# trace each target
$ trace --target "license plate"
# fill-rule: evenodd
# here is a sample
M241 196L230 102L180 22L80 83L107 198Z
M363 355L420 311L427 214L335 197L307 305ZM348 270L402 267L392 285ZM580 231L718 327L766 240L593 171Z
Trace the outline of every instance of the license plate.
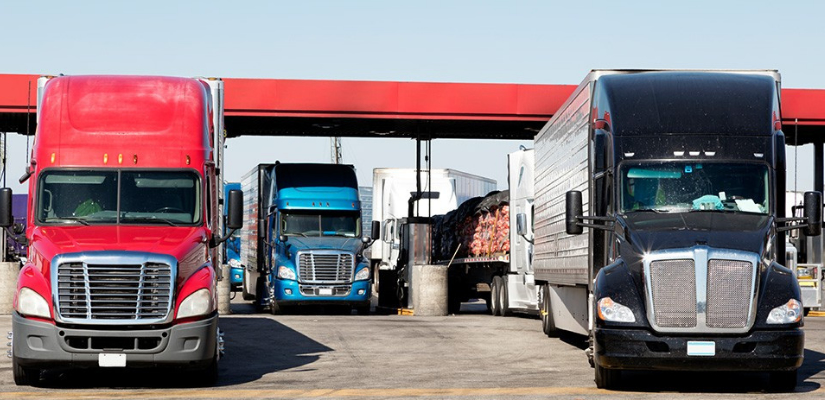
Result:
M687 356L715 356L715 342L709 341L688 341L687 346Z
M126 367L126 354L120 353L99 353L99 367Z
M319 288L318 293L322 296L331 296L333 293L332 288Z

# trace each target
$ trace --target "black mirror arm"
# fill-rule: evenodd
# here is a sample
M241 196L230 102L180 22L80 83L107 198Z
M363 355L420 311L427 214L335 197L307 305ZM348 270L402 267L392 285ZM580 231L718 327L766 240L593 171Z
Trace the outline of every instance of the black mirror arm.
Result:
M238 229L232 229L232 230L228 232L225 236L222 236L216 237L214 235L210 241L210 247L213 248L224 242L230 238L234 233Z
M613 217L587 216L576 216L576 219L579 220L600 221L605 223L601 224L594 224L582 222L576 222L577 226L603 230L612 230L614 222L617 220Z
M531 244L534 244L534 240L530 239L527 238L526 234L522 234L518 236L520 236L526 241Z
M783 232L790 231L803 228L809 223L808 218L802 217L792 217L790 218L776 218L775 220L777 224L787 224L786 225L781 226L777 226L776 231L779 232ZM798 224L793 224L795 221ZM785 223L792 223L788 224Z

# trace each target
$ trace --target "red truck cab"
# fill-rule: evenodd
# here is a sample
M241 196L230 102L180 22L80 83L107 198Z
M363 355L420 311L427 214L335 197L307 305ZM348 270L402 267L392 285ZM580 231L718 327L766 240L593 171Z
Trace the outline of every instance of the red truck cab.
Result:
M196 371L198 381L215 381L220 353L217 304L217 246L224 238L219 237L218 172L215 162L215 129L210 81L200 79L130 76L61 76L47 80L38 107L38 125L28 169L23 179L29 180L29 200L27 220L28 258L20 273L13 302L13 370L16 384L36 384L42 369L60 367L173 367ZM230 195L228 227L240 227L240 192Z

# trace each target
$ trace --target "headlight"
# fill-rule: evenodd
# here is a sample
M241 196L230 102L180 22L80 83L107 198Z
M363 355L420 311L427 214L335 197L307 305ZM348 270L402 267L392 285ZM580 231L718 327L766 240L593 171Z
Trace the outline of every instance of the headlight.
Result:
M295 271L288 267L284 266L280 266L278 269L278 277L282 279L295 280L296 280L296 275Z
M625 306L615 302L610 297L606 297L599 300L597 306L598 317L605 321L620 322L628 322L630 323L635 322L635 317L631 309Z
M357 272L354 279L356 281L365 280L369 279L370 275L370 270L368 267L364 267Z
M238 259L230 259L228 262L229 266L232 268L242 268L242 265Z
M817 275L817 271L818 273L817 267L798 267L797 270L797 277L800 279L814 279Z
M212 297L210 291L206 287L191 294L182 301L178 311L177 318L179 319L208 314L212 309Z
M19 292L17 307L17 311L22 315L38 317L49 319L51 316L48 303L42 296L30 288L24 287Z
M772 309L766 321L769 324L786 324L798 322L800 321L803 315L801 302L795 299L790 299L788 302L781 306Z

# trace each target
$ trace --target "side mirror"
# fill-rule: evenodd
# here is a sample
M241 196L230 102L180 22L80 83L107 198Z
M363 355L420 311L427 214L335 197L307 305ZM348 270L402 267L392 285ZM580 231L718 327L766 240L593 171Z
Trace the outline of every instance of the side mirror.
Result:
M371 243L373 239L372 238L367 236L363 236L361 239L362 243L367 244Z
M371 234L370 236L372 240L376 240L380 238L381 223L377 220L373 220L375 221L372 221Z
M0 191L0 227L6 228L13 226L12 205L12 190L9 188L2 188Z
M284 243L286 243L288 241L288 237L287 236L282 234L283 235L279 235L278 240Z
M566 229L566 233L572 235L583 234L583 227L578 225L578 221L577 216L583 215L582 194L580 191L568 191L566 194L565 211L566 219L565 217Z
M241 190L230 190L228 198L226 227L231 230L240 229L243 223L242 211L243 201L243 196Z
M803 204L804 212L804 216L807 220L807 224L803 229L804 234L811 237L820 235L822 231L822 209L823 211L822 194L819 192L805 192Z
M516 216L517 234L521 236L524 236L528 234L527 229L526 215L523 213L518 213Z

